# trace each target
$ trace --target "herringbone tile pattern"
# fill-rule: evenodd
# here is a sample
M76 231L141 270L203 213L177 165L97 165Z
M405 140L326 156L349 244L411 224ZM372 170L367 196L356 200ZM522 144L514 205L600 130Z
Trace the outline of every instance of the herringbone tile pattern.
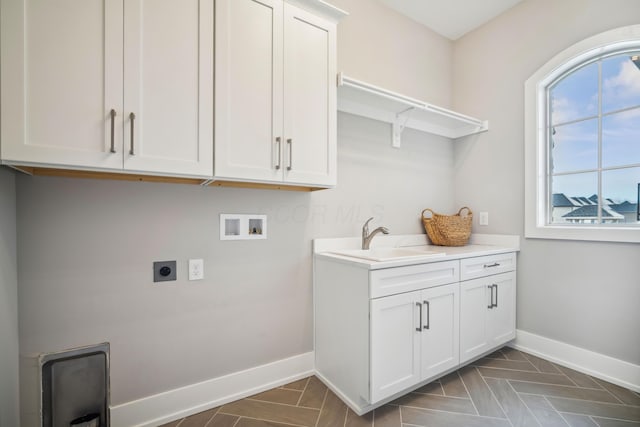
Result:
M344 403L314 376L167 424L162 427L282 427L293 426L316 427L409 427L417 426L434 427L625 427L640 426L640 395L631 391L516 350L505 347L490 355L441 378L370 413L360 417L346 407Z

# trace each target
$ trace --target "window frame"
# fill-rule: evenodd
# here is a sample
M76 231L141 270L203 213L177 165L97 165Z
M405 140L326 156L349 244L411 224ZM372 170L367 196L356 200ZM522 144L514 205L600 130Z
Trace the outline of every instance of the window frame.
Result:
M547 137L548 119L548 88L556 80L571 71L602 58L629 50L640 51L640 25L633 25L605 32L586 39L571 46L554 57L533 74L525 83L525 133L524 138L525 150L525 238L533 238L640 243L640 227L625 225L579 225L547 224L547 214L550 210L551 195L547 175L548 158L549 160Z

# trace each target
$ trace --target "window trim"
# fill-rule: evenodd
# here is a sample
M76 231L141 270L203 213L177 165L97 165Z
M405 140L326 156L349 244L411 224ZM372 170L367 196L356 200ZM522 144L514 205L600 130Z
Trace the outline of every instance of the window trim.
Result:
M627 49L640 50L640 25L633 25L601 33L577 43L558 54L545 64L525 82L524 134L525 170L525 238L533 238L640 243L640 227L608 226L603 225L589 226L546 224L546 214L549 204L547 173L547 99L546 90L549 84L570 70L604 56Z

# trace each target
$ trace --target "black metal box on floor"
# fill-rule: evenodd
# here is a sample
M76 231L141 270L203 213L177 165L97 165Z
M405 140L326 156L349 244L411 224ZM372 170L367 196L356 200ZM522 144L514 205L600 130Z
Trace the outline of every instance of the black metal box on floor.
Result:
M104 427L110 425L109 414L109 343L103 343L98 345L51 354L43 355L40 360L42 384L42 427Z

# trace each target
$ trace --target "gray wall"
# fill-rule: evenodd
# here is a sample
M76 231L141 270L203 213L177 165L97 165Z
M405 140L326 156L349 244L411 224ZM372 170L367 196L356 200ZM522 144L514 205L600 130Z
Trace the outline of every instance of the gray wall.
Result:
M18 333L18 301L16 247L16 202L15 179L12 171L4 167L0 167L0 426L20 426L18 400L19 391L18 376L18 356L19 352Z
M343 71L349 76L394 91L444 107L449 107L451 103L452 66L452 41L434 32L374 0L330 0L329 3L347 11L350 15L341 20L338 27L338 70Z
M349 115L339 115L339 188L309 193L263 190L204 188L196 186L18 176L18 199L20 348L23 357L106 341L111 343L111 368L112 404L118 404L252 367L312 350L311 239L315 237L357 236L365 219L372 216L398 234L420 232L419 212L426 206L450 210L454 201L449 188L440 184L452 181L453 149L450 141L408 131L401 151L390 148L390 127L384 124ZM219 213L266 213L268 217L268 240L246 242L219 240ZM153 285L151 265L154 260L178 260L178 281ZM186 265L188 258L204 258L206 279L196 282L186 281ZM32 365L26 360L22 382L34 386ZM33 395L25 392L25 412L33 414Z
M580 40L613 28L637 23L640 16L640 3L636 0L527 0L454 43L454 85L453 106L459 111L490 120L490 131L478 137L455 143L455 191L458 204L468 204L477 210L490 212L490 226L475 228L479 231L523 235L524 225L524 140L524 81L556 54ZM533 333L574 345L636 364L640 364L640 311L637 306L640 299L640 245L632 244L524 239L519 259L518 284L518 328Z

